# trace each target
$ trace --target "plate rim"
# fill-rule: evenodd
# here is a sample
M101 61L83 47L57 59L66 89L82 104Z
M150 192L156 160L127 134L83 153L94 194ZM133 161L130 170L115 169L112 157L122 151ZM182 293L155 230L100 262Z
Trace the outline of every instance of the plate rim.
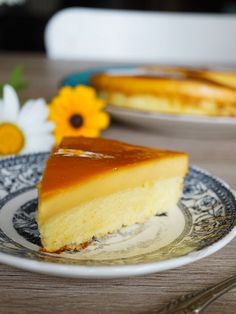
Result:
M14 256L6 253L0 252L0 262L21 269L33 272L63 277L97 279L122 278L132 276L144 275L168 270L189 264L211 255L227 245L236 235L236 224L223 238L212 244L200 250L191 252L185 255L165 260L153 262L136 264L120 265L93 266L87 265L78 265L64 264L33 260L22 257ZM218 182L231 193L236 203L236 193L224 180L213 175L206 170L194 165L191 168L211 177ZM25 191L25 187L13 193L6 195L0 202L1 207L8 203L9 196L19 195ZM2 159L3 161L19 159L31 156L35 156L49 153L44 153L40 152L38 153L21 155L19 156L12 156ZM27 188L27 190L33 188L32 186Z
M173 269L190 264L213 254L231 242L236 235L236 227L234 227L225 237L213 244L197 252L192 252L184 256L162 261L131 265L108 266L88 266L64 264L37 261L19 257L13 256L0 252L0 262L16 268L38 273L62 277L96 279L104 279L121 278L144 275L155 273Z
M130 117L149 118L154 120L158 120L174 122L180 123L184 122L185 123L203 124L214 125L219 125L236 126L236 118L228 117L222 117L218 116L214 117L202 116L202 117L186 115L177 115L165 113L143 111L124 107L120 107L113 105L110 104L106 106L106 111L112 115L120 114L123 115L129 115Z

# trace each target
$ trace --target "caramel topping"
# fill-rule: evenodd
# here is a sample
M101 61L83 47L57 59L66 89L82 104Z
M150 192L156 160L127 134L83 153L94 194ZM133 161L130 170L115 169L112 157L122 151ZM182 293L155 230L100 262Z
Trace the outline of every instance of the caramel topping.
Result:
M147 161L157 159L166 158L167 155L172 156L178 155L178 153L131 145L111 140L96 138L75 137L73 138L64 138L60 146L52 152L47 162L46 168L40 187L41 192L48 194L58 189L62 189L79 182L83 182L91 178L102 174L108 171L112 171L114 172L121 168L126 167Z
M106 72L102 73L98 73L92 76L91 82L98 91L104 93L120 93L128 96L133 95L151 95L161 97L168 97L182 99L186 103L188 103L187 97L197 101L202 100L211 100L220 103L232 103L235 107L236 101L236 73L230 72L229 73L225 72L209 71L201 69L186 68L151 66L141 68L137 68L137 73L122 73L121 70L118 74Z

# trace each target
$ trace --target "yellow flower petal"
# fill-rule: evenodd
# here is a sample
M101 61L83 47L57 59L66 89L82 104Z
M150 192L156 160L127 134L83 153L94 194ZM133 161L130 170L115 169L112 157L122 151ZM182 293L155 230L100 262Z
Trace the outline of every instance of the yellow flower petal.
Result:
M109 126L109 115L101 110L105 107L105 102L97 98L95 90L91 87L81 85L74 88L68 87L64 87L60 90L58 95L53 99L49 105L50 112L49 119L55 122L56 126L54 133L57 143L59 143L64 136L80 136L80 135L92 137L96 137L100 135L100 130ZM73 116L79 116L77 119Z
M109 125L110 119L108 114L104 112L100 112L93 115L86 120L86 127L91 128L95 128L104 129L108 127Z
M58 98L63 97L68 98L66 97L70 97L72 91L72 87L68 86L64 86L66 87L63 87L60 89Z
M100 131L95 129L85 129L82 133L81 135L89 137L99 137L100 135Z

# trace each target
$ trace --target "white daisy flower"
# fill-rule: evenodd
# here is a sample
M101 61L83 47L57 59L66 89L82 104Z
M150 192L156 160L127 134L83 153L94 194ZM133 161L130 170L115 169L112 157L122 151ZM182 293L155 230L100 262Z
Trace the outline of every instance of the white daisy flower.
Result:
M3 97L0 101L0 156L6 155L28 153L32 152L49 151L53 146L55 141L52 133L54 129L54 123L47 120L49 113L48 107L44 99L28 100L20 109L20 105L18 97L13 87L6 85L3 88Z

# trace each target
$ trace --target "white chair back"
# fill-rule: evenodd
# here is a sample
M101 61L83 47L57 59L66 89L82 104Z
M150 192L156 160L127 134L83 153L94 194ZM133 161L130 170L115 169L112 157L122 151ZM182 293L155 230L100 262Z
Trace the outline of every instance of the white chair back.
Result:
M110 61L182 63L207 63L236 64L236 17L232 15L222 15L166 13L159 13L128 11L74 8L70 8L61 11L53 16L46 27L45 38L46 51L49 58L56 59L73 59L103 61Z

